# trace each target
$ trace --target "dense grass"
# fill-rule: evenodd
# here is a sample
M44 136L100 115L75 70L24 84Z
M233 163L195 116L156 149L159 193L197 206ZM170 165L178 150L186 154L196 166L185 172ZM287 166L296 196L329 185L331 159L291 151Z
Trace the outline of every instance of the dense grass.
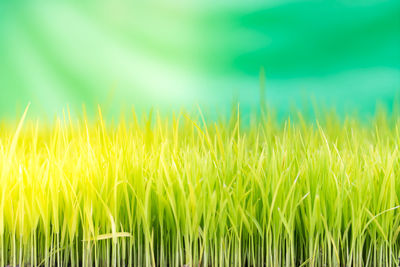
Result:
M100 113L96 122L88 123L86 119L72 120L68 115L56 120L54 124L40 124L31 119L21 123L18 127L2 124L0 134L0 265L67 266L335 266L394 266L400 253L399 233L400 229L399 199L400 195L400 121L399 116L378 115L370 122L362 124L355 118L341 121L334 115L327 115L318 122L307 122L299 115L293 123L289 119L281 123L269 116L254 119L248 124L241 124L239 115L234 113L230 120L207 124L200 116L190 116L183 112L171 118L156 117L137 119L135 114L112 125L105 125Z

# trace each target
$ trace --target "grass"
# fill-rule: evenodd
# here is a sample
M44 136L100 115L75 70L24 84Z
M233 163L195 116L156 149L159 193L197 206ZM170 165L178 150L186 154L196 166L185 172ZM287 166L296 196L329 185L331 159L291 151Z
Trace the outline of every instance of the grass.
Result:
M251 119L248 125L241 122L240 114L234 112L230 119L207 124L203 118L182 112L169 118L157 116L138 119L135 114L117 123L106 125L99 110L98 118L90 123L87 119L73 120L67 115L58 119L52 124L41 124L32 119L24 120L25 114L17 128L2 123L0 130L0 266L224 266L395 266L400 255L399 231L400 227L399 199L400 195L400 116L380 113L368 123L362 123L356 118L339 119L333 114L327 114L312 123L303 119L301 114L292 120L288 119L280 123L271 115Z

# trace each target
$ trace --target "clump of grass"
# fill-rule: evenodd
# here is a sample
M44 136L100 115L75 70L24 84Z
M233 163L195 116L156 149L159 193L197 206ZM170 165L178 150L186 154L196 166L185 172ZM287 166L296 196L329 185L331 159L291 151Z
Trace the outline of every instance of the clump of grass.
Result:
M3 124L0 134L0 264L18 266L307 266L391 266L398 264L400 221L399 205L400 187L400 158L399 154L400 132L400 120L398 116L378 115L371 123L363 124L356 119L338 120L333 114L315 123L307 122L299 115L295 122L288 120L281 123L269 116L252 120L248 125L242 125L238 114L233 114L230 120L211 123L182 112L172 118L150 117L138 120L134 112L131 117L108 127L99 112L98 120L90 124L87 119L73 120L68 115L57 119L53 125L42 125L32 120L21 122L17 129Z

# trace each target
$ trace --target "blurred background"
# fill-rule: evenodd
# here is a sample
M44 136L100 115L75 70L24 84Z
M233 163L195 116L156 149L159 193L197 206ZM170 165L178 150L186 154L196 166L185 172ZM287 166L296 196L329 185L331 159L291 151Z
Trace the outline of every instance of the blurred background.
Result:
M51 1L47 0L27 1L1 0L0 5L0 117L14 117L31 101L31 113L51 117L59 113L68 106L73 110L81 110L84 103L89 114L94 114L99 103L105 108L108 114L116 115L134 105L137 110L149 110L152 106L167 111L199 105L210 113L220 114L229 110L233 101L239 101L243 112L257 111L260 101L260 70L264 67L266 102L282 113L294 106L306 106L313 103L335 108L343 113L353 110L366 114L373 112L378 101L390 107L400 91L400 0L322 0L318 1L294 0L245 1L237 0L214 1L108 0L84 1Z

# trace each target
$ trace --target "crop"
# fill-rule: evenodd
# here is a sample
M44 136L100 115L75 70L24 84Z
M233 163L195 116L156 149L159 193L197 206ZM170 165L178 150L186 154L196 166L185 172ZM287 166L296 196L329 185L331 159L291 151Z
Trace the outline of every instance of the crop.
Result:
M182 112L170 116L150 115L138 118L135 112L117 121L105 123L100 110L96 119L73 119L67 113L50 123L43 123L23 117L17 127L3 122L0 127L0 266L272 266L395 266L400 255L399 231L400 227L399 199L400 195L400 115L381 112L364 123L355 117L339 118L335 114L327 113L314 120L306 120L300 115L281 121L268 112L244 120L236 109L228 119L206 121L203 116Z

